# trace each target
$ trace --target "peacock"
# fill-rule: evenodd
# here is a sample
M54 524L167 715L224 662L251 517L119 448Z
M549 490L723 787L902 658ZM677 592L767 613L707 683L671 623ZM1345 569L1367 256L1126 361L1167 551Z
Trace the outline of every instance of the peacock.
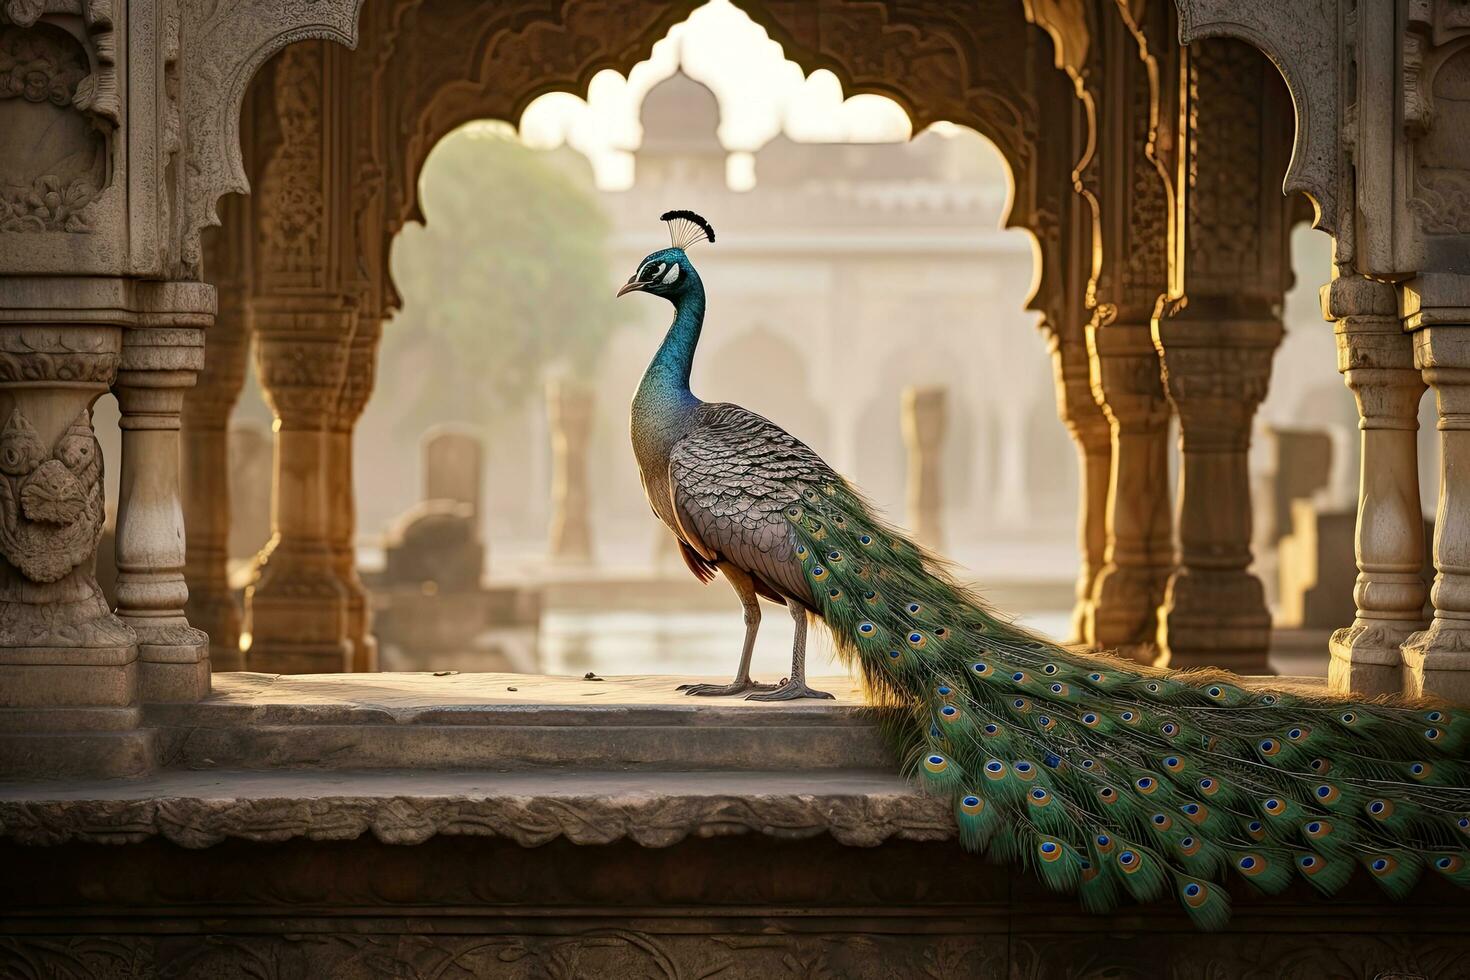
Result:
M1367 701L1266 689L1219 671L1167 672L1109 656L1078 653L1036 635L989 608L944 563L880 518L857 490L803 443L766 418L731 403L704 403L689 390L690 371L706 313L706 292L687 252L695 243L716 241L710 222L690 211L668 211L671 247L649 254L617 295L643 291L670 301L676 313L632 400L631 437L644 488L655 515L673 531L686 564L702 583L722 572L743 605L745 633L738 669L731 683L683 685L686 694L770 701L832 697L806 686L807 619L819 616L883 713L906 774L951 801L962 847L1021 865L1094 912L1174 894L1199 928L1220 928L1231 914L1227 882L1236 877L1263 893L1278 893L1299 877L1328 897L1341 889L1360 865L1391 897L1406 896L1427 868L1470 888L1470 785L1464 760L1470 713L1425 702ZM756 683L749 674L762 597L789 608L795 625L791 673L778 685Z

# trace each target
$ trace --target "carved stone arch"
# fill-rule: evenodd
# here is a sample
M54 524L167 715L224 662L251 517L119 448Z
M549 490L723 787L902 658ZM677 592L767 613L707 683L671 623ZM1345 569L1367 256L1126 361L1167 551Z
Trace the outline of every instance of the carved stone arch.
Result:
M634 65L650 56L652 45L699 5L700 0L566 3L544 0L486 6L469 0L437 4L429 11L417 0L403 3L390 35L378 42L391 47L383 72L392 82L384 86L382 160L387 179L384 248L406 221L421 220L416 183L427 156L440 139L463 124L486 117L515 123L533 99L554 90L585 94L595 73L610 68L627 74Z
M1038 156L1044 96L1040 93L1055 73L1044 36L1027 22L1019 4L1001 4L982 12L961 5L883 4L837 0L806 4L775 3L768 0L733 0L734 4L764 28L782 46L786 57L809 73L823 67L838 77L845 95L878 94L894 100L909 116L916 132L940 120L971 127L996 145L1010 172L1015 190L1004 226L1033 232L1048 219L1037 216Z
M309 4L278 0L246 4L217 0L204 0L181 6L181 71L190 79L183 92L184 177L177 253L169 257L170 274L179 278L198 278L201 262L199 235L204 227L220 224L216 203L224 194L250 191L241 152L239 120L247 86L261 66L277 52L296 41L322 38L356 48L358 13L363 0L338 0Z
M1295 135L1291 159L1282 185L1284 193L1301 192L1311 200L1316 210L1313 226L1335 236L1349 227L1340 221L1339 189L1342 181L1339 137L1338 16L1334 6L1303 3L1242 3L1237 0L1176 0L1181 44L1209 37L1233 37L1255 46L1278 68L1290 94L1296 118ZM1343 242L1339 241L1339 256L1343 259Z
M417 178L430 150L446 133L474 119L495 118L515 122L533 99L549 91L585 93L594 74L607 67L626 73L651 53L652 46L699 5L699 1L565 4L539 0L491 8L464 0L427 9L417 0L402 0L379 37L367 36L363 47L378 50L383 97L380 158L387 183L383 235L383 254L404 222L422 219L417 202ZM884 5L837 0L795 6L759 0L736 0L736 5L771 35L803 70L831 69L847 92L889 96L908 112L917 130L941 119L974 128L997 146L1012 173L1015 191L1006 224L1039 234L1056 223L1062 189L1040 186L1037 164L1042 99L1036 89L1054 83L1056 75L1044 36L1027 23L1020 9L1006 6L984 17L939 5L893 10Z

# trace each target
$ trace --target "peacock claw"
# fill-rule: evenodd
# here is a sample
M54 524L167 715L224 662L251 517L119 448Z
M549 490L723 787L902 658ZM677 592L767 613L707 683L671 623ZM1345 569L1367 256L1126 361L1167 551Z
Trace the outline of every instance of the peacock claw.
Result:
M736 681L726 685L710 684L687 684L681 685L675 689L691 696L703 696L712 697L737 695L752 691L774 691L778 686L774 684L763 684L746 679L745 681Z
M835 700L834 695L809 688L805 683L787 680L768 693L760 693L748 695L745 700L766 701L783 701L807 698Z

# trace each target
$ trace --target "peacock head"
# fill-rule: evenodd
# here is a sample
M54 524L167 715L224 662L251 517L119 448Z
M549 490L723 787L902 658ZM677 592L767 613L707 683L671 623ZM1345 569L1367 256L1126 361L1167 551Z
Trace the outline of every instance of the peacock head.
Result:
M618 296L637 291L649 292L675 302L699 278L687 256L687 249L702 241L714 242L715 234L711 225L702 217L690 211L677 210L664 213L660 218L668 223L672 242L671 247L654 252L644 258L635 273L618 292Z

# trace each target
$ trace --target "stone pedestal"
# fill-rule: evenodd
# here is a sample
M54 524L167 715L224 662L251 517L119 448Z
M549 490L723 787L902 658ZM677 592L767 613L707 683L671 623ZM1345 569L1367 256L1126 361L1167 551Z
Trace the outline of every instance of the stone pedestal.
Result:
M1405 328L1413 331L1414 362L1435 394L1441 443L1440 482L1434 540L1435 583L1430 593L1435 615L1427 630L1411 635L1402 646L1405 692L1411 695L1429 695L1460 704L1470 703L1470 276L1442 276L1416 278L1404 288L1401 300Z
M184 610L189 596L185 578L185 531L179 475L180 419L184 398L204 360L203 325L212 319L213 309L204 313L167 318L166 325L131 329L124 335L121 365L113 388L121 410L122 462L116 536L117 614L138 636L140 692L144 701L194 701L207 695L210 688L209 636L190 625ZM186 326L191 319L201 321L199 326Z
M1195 298L1185 307L1154 319L1154 338L1163 362L1165 388L1180 420L1179 561L1168 582L1158 616L1158 642L1163 654L1160 664L1175 667L1216 666L1243 673L1265 672L1271 624L1261 582L1247 570L1251 562L1251 498L1247 460L1253 416L1268 387L1272 356L1283 335L1282 323L1274 317L1244 318L1231 302Z
M353 669L353 647L348 637L348 593L342 583L332 546L328 510L328 468L331 455L329 433L347 365L354 310L338 306L310 306L283 298L254 300L257 366L264 393L276 416L275 463L272 509L273 536L259 558L255 579L246 591L247 662L250 670L279 673L343 672Z
M586 459L593 414L592 393L581 385L562 380L550 382L547 387L548 418L552 445L552 518L550 528L550 555L554 560L572 563L585 563L592 559L592 551Z
M909 387L904 390L901 403L902 430L907 453L906 522L916 541L925 547L940 551L944 543L943 520L942 453L947 424L947 392L941 387Z
M1087 334L1092 371L1093 394L1109 420L1112 452L1106 518L1107 542L1103 567L1094 583L1092 617L1087 633L1088 644L1127 653L1153 645L1157 631L1156 614L1173 561L1168 493L1168 434L1170 411L1162 384L1159 358L1148 323L1113 322L1104 326L1090 325Z
M1335 325L1339 370L1356 400L1361 421L1361 478L1356 534L1357 580L1353 591L1357 612L1352 625L1335 631L1330 644L1329 682L1334 690L1371 696L1400 693L1405 687L1400 648L1409 635L1422 628L1426 591L1421 575L1424 546L1417 463L1418 408L1425 384L1414 362L1413 341L1400 327L1394 287L1358 276L1338 278L1321 290L1323 316Z

